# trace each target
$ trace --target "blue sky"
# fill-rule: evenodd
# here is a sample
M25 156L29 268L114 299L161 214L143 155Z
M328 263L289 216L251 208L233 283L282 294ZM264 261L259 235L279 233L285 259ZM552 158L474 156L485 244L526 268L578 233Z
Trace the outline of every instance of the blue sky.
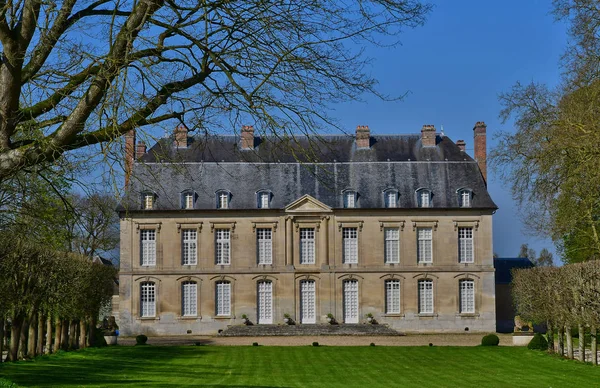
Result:
M443 124L445 132L452 140L463 139L467 141L467 150L472 156L473 138L472 129L476 121L485 121L488 126L488 150L495 145L495 134L499 131L513 131L512 121L502 125L498 117L501 108L497 95L509 90L516 81L527 82L533 81L556 85L560 77L559 61L567 42L566 27L551 15L551 1L506 1L438 1L425 26L403 32L401 46L391 49L369 48L366 53L374 59L371 72L380 81L379 90L387 94L398 95L409 92L402 102L384 102L374 98L365 98L365 102L339 105L333 114L349 131L357 125L368 125L373 133L418 133L423 124L433 124L439 129ZM488 170L489 191L500 208L494 217L494 251L504 258L517 256L520 244L527 243L537 251L544 247L552 248L552 242L525 234L515 204L508 190L492 171Z

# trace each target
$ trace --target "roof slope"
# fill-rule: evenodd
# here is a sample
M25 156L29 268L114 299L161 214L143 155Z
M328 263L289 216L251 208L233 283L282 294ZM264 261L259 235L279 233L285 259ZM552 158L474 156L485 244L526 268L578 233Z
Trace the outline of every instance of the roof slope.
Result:
M496 209L488 193L477 163L446 137L438 137L436 147L421 147L420 135L391 135L387 136L372 136L370 149L357 149L353 136L298 137L294 139L256 138L254 150L239 150L237 136L192 138L188 149L176 149L171 139L162 139L135 163L129 199L122 204L130 209L140 209L139 192L152 191L157 194L156 209L181 209L181 192L190 188L197 193L196 209L215 209L217 190L231 191L230 209L253 209L257 208L256 191L269 189L272 193L271 208L283 208L307 193L332 208L343 208L341 191L351 189L358 193L357 208L384 208L383 190L398 189L399 197L398 208L417 208L415 189L428 188L433 192L432 203L434 208L458 208L457 189L468 188L473 191L472 208Z

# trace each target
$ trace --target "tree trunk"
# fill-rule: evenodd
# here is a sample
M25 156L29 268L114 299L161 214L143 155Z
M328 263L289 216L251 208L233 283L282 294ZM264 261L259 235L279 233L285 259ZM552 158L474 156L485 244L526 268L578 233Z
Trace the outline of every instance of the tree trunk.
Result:
M29 325L29 321L26 317L23 321L21 329L20 336L18 339L19 345L18 359L22 359L26 357L27 351L27 338Z
M12 322L11 330L10 353L10 360L14 362L18 360L18 356L19 348L21 333L23 322L23 317L13 317Z
M90 319L88 334L89 339L88 341L88 345L91 346L96 346L94 334L95 332L97 322L95 317L93 315Z
M67 320L63 320L62 323L62 331L61 342L60 346L62 350L68 350L69 338L69 321Z
M571 332L571 326L567 325L565 329L566 331L567 352L567 356L570 360L574 358L573 351L573 344Z
M62 339L62 320L59 318L56 319L55 332L55 339L53 349L54 352L58 351L61 347Z
M46 343L45 354L51 354L52 352L52 336L53 332L52 321L52 315L50 314L49 313L46 319Z
M38 320L37 337L37 341L36 354L41 356L44 352L44 335L45 321L42 313L39 313L37 318Z
M579 361L584 362L585 362L585 332L583 324L579 324L578 326L579 342L578 340L579 345L578 350L579 348Z
M564 335L565 333L564 326L561 325L559 328L558 335L558 353L562 358L565 354L564 350Z
M596 326L592 326L590 330L591 332L591 361L593 365L598 365L597 343L597 331Z
M36 353L37 327L38 329L37 320L37 314L32 314L29 320L29 324L27 340L27 357L32 359L36 357Z
M555 352L554 343L554 333L553 328L551 322L548 322L547 325L547 336L548 346L548 350L550 353L554 353Z
M69 325L69 334L68 349L71 350L76 348L75 346L77 337L76 330L76 320L70 320Z
M0 320L0 363L4 362L3 361L4 341L5 337L4 333L5 321L3 317L1 317Z
M84 319L82 319L79 324L80 329L79 342L79 348L84 350L87 346L87 321Z

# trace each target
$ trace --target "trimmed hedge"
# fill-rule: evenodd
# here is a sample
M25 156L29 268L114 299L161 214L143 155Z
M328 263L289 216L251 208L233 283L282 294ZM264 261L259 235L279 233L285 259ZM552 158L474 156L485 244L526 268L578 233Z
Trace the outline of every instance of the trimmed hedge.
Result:
M488 334L482 338L481 345L484 346L498 346L499 342L499 338L497 335L493 334Z
M535 350L539 350L546 351L548 348L548 343L545 337L540 333L536 333L527 346L529 348L527 349Z

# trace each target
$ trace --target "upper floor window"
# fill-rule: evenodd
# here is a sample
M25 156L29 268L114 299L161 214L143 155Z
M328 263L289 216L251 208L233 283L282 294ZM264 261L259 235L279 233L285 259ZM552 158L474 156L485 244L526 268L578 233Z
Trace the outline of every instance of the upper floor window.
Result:
M460 189L458 190L459 200L459 206L462 207L471 207L471 203L472 191L468 189Z
M142 209L150 210L154 208L155 206L155 193L145 192L143 193L142 194Z
M385 263L399 263L399 251L400 249L399 228L384 228L385 250Z
M417 239L418 237L417 255L418 263L432 263L432 228L417 228Z
M473 233L473 227L458 227L459 251L459 263L473 263L474 261Z
M417 191L417 197L418 207L424 208L431 207L432 205L432 192L428 189L420 189L418 190Z
M343 246L343 263L348 264L358 264L358 245L357 228L342 228Z
M258 208L265 209L269 208L270 206L271 192L267 191L260 191L258 192L257 193L257 204Z
M300 264L315 264L315 228L300 228Z
M475 299L474 280L462 280L459 282L460 294L460 313L475 313Z
M257 236L257 248L258 264L269 265L267 264L272 264L272 230L265 228L260 228L256 230Z
M152 229L146 230L140 230L141 242L141 266L152 266L156 265L156 230Z
M140 288L140 312L141 317L156 317L156 286L154 282L142 282Z
M230 229L215 229L215 260L216 264L221 265L230 265Z
M231 195L231 193L225 190L219 190L221 191L217 191L216 195L217 203L217 209L228 209Z
M197 230L193 229L182 229L182 265L197 265Z
M355 208L356 206L357 194L356 192L351 190L346 190L348 191L344 191L343 196L344 204L344 208Z
M195 193L192 191L183 191L181 198L181 204L183 209L192 209L194 208L195 200Z
M385 206L387 208L394 208L398 207L398 192L395 190L389 189L384 192L384 196Z

